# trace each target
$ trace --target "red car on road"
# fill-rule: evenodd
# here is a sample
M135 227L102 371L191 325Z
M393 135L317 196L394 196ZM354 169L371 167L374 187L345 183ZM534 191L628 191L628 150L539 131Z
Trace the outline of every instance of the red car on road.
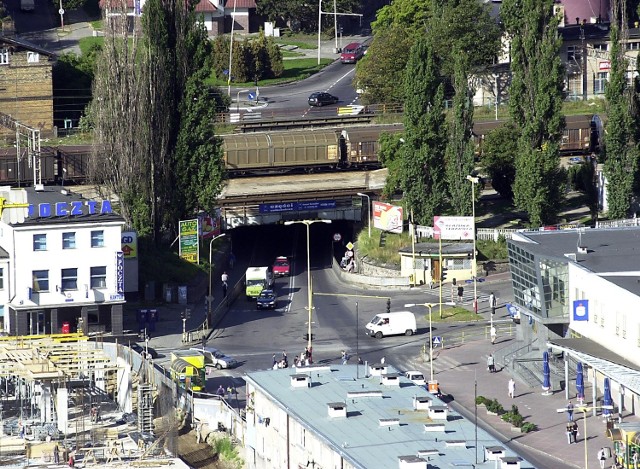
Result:
M287 257L281 256L276 258L275 262L274 262L272 270L275 277L282 277L290 275L290 265Z

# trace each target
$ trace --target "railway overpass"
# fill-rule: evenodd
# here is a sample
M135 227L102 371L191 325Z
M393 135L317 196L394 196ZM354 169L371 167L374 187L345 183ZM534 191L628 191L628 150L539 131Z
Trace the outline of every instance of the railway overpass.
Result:
M362 221L362 199L357 192L377 192L383 189L387 175L387 169L369 171L323 172L301 175L285 175L231 179L227 181L219 199L223 229L230 229L242 226L273 224L288 220L312 219L319 218L350 221Z

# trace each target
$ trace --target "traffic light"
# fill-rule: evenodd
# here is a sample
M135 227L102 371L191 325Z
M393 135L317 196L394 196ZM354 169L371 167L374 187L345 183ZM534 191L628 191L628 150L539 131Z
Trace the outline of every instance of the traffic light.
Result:
M181 319L186 319L186 315L185 311L182 311L181 314Z
M391 300L389 299L387 299L387 302L386 307L387 313L390 313L391 311Z
M447 274L448 268L447 268L443 266L441 269L441 281L443 281L444 282L447 277Z

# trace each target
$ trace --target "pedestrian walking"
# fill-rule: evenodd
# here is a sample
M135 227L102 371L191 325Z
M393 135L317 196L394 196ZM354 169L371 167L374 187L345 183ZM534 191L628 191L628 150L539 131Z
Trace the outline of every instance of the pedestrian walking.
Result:
M234 254L232 253L231 252L229 259L229 267L232 271L233 270L235 262L236 259Z
M463 301L464 288L461 284L459 287L458 285L457 291L459 303L462 303Z
M54 464L58 465L60 461L60 454L58 445L56 444L54 447L53 454Z
M574 444L575 443L577 443L578 431L578 426L576 422L571 422L571 432Z
M497 306L497 300L493 292L492 291L489 297L489 304L490 310L492 315L495 315L495 311Z
M490 373L494 373L495 371L495 360L492 354L491 353L488 357L487 362L488 370Z
M497 337L497 330L495 326L493 324L490 329L490 333L491 341L492 344L495 344Z
M228 283L229 277L225 270L221 276L222 287L223 293L223 297L226 297L228 289Z
M221 385L219 385L219 387L216 393L220 398L223 398L225 394L225 390L223 386Z
M515 398L515 391L516 385L514 380L513 379L511 377L508 383L508 389L509 397L513 398L511 399Z
M224 285L224 283L228 283L229 277L226 271L224 271L221 276L221 281Z
M571 401L569 401L567 406L567 410L568 418L569 422L573 422L573 416L574 406Z
M566 428L566 432L568 445L573 443L572 438L573 440L572 429L572 425L569 423L567 423Z
M196 426L196 443L199 444L200 444L201 440L201 423L198 423Z
M342 358L342 364L345 365L346 365L348 361L348 357L345 351L343 350L342 349L341 356L342 354L341 360Z
M604 448L601 448L598 453L597 456L600 464L600 468L603 469L605 468L606 458L607 460L605 450Z
M639 464L640 460L640 456L638 450L634 451L632 457L633 465L634 469L638 469Z
M385 363L385 357L382 357L380 361L380 363L384 365Z
M272 359L272 367L276 366L277 362L276 355L274 352Z
M232 398L233 394L233 388L229 385L226 390L227 394L227 399L230 400Z

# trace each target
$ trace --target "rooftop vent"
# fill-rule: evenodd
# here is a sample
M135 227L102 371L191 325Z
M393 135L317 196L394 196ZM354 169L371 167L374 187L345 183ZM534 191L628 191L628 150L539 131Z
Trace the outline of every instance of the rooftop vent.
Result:
M443 422L439 423L428 423L424 424L424 431L427 432L445 432L445 424L446 423Z
M390 373L386 374L382 374L381 377L381 383L387 386L398 386L399 388L400 382L400 377L398 373Z
M396 418L387 418L385 419L379 419L379 426L383 427L384 426L399 426L400 424L400 419Z
M484 448L485 455L485 459L491 461L497 461L506 455L505 452L505 448L500 446L490 446Z
M327 403L328 409L328 416L332 418L347 417L347 408L345 403L340 402Z
M431 404L431 399L430 397L422 396L417 396L413 398L413 408L416 410L428 410L428 409Z
M332 370L330 366L310 366L306 367L303 367L304 372L308 373L313 372L331 372Z
M500 468L503 469L520 469L522 459L518 457L512 457L504 457L500 459L501 463Z
M296 387L310 387L311 383L311 379L309 375L305 374L293 374L295 375L291 375L291 386L295 388Z
M417 455L419 457L438 456L439 454L439 450L435 449L427 449L423 450L419 450Z
M386 373L387 371L387 366L384 364L377 363L375 364L370 365L369 370L369 374L372 376L381 376L381 375Z
M433 420L448 420L448 406L441 406L431 405L428 409L429 417Z
M350 398L373 397L383 397L383 395L382 391L376 390L365 390L361 391L351 391L347 393L347 397Z
M564 256L574 261L576 261L576 253L565 253Z
M467 447L467 444L465 440L446 440L445 443L446 447Z
M427 469L427 462L425 459L412 455L407 456L398 456L399 465L399 469Z
M577 249L578 253L583 254L587 254L588 252L588 248L585 246L578 246Z

